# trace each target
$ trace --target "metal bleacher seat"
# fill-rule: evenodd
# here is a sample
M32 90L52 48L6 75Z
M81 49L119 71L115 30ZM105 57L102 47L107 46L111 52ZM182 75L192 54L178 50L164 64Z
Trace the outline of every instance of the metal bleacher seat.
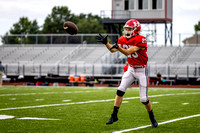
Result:
M102 61L102 57L109 52L105 46L103 45L90 44L86 45L82 44L73 45L67 44L69 45L33 45L5 46L0 46L0 59L4 64L8 64L9 74L15 74L21 70L24 64L25 66L26 64L25 73L30 75L39 73L40 65L42 66L42 73L45 74L49 72L57 73L57 66L60 65L59 71L63 74L69 74L76 71L79 74L86 73L93 73L93 66L95 69L95 74L103 74L103 68L107 66L102 66L107 64L110 68L109 63ZM186 69L187 65L191 65L192 71L188 71L191 75L195 69L194 64L196 62L200 62L199 58L200 56L200 47L164 47L152 46L148 47L147 53L149 58L149 72L150 76L154 75L155 76L157 72L161 71L163 75L167 74L168 66L170 63L170 74L174 74L178 73L180 75L186 75L187 73ZM114 53L108 55L109 60L115 60L121 57L119 56L110 56ZM74 65L77 64L77 71ZM109 62L112 64L113 62Z
M176 49L176 47L161 47L157 48L157 49L153 55L154 56L150 56L149 58L149 62L155 62L159 64L167 63L166 62L166 61L170 56ZM152 49L147 50L149 51Z

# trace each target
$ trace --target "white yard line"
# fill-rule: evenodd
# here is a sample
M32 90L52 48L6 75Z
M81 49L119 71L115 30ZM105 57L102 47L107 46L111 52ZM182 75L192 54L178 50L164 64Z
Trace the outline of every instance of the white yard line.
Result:
M5 119L11 119L15 117L16 116L4 115L0 115L0 120Z
M18 107L8 108L4 108L0 109L0 111L9 110L25 109L36 108L47 107L60 106L67 105L82 104L92 103L107 102L113 101L116 99L109 99L105 100L94 100L82 102L74 102L68 103L54 104L42 105L34 106ZM185 95L196 94L200 94L200 92L198 93L182 93L170 94L154 95L148 97L160 97L165 96L180 95ZM130 97L126 98L122 98L125 100L132 99L138 99L141 97Z
M24 117L22 118L18 118L16 119L25 120L61 120L59 119L48 118L44 118L30 117Z
M95 92L97 91L72 91L70 92L49 92L35 93L26 93L12 94L1 94L0 97L7 96L16 96L27 95L31 95L44 94L54 94L67 93L84 93Z
M69 99L67 100L62 100L62 102L68 102L72 100Z
M190 103L182 103L182 105L186 105Z
M195 114L197 115L193 115L179 118L170 120L169 121L165 121L157 124L159 125L157 126L161 125L174 122L181 120L187 119L195 117L199 117L200 115L200 114ZM151 125L146 125L144 126L139 127L128 129L123 130L119 131L115 131L111 133L120 133L132 131L140 129L145 129L143 128L151 127Z

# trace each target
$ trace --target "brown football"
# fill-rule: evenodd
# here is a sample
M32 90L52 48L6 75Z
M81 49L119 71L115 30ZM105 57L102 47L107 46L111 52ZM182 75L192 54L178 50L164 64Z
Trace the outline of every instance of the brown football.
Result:
M78 27L76 26L77 25L72 22L68 21L64 23L63 26L64 30L68 33L72 35L74 35L78 33Z

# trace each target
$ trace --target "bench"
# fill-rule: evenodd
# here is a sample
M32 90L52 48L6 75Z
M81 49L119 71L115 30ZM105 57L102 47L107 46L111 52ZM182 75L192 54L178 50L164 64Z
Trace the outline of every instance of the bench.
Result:
M119 85L121 81L121 79L98 79L99 82L100 80L100 84L104 84L103 83L108 81L109 82L117 82Z
M101 83L99 84L102 84L106 82L117 82L119 85L121 81L121 79L99 79L97 80ZM138 80L136 78L133 82L135 85L138 84Z
M163 82L164 84L169 83L171 85L175 83L175 80L171 80L167 79L165 80L167 81Z

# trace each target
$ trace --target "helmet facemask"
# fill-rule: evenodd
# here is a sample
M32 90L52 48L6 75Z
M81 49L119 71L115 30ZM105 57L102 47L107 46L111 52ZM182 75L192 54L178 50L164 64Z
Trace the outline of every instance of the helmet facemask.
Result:
M134 29L132 27L124 26L124 36L125 34L128 39L134 36Z
M128 38L135 37L133 36L139 35L141 28L140 22L134 19L131 19L127 21L124 26L124 35Z

